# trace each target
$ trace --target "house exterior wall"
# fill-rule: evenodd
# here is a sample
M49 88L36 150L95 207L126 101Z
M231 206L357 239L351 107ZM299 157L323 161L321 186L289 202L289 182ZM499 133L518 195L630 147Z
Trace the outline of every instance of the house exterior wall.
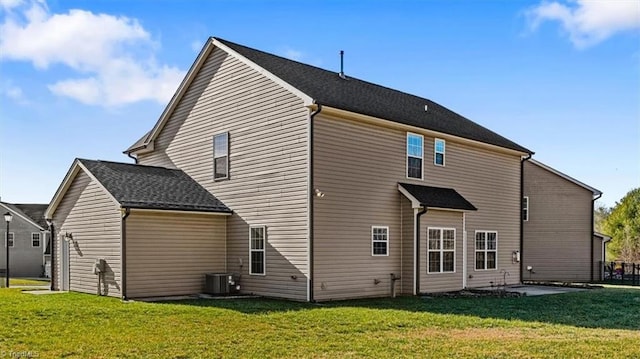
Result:
M520 155L477 147L450 139L446 143L446 167L433 165L434 138L426 131L411 131L424 135L424 180L406 179L406 129L392 124L376 124L332 117L321 112L314 119L313 147L314 165L314 187L321 190L326 196L314 200L314 297L319 300L363 296L383 296L389 293L389 273L400 273L400 252L413 247L404 240L410 235L406 229L402 230L400 215L409 212L404 204L402 212L397 187L398 182L453 188L477 207L478 211L466 213L466 228L468 235L468 287L488 286L505 275L508 284L519 283L519 263L512 262L512 252L520 249ZM476 271L474 259L474 234L476 230L498 231L498 266L496 270ZM388 257L372 257L370 231L371 225L388 225L390 229L390 253ZM429 224L436 226L447 226L457 223L456 240L462 244L462 215L458 217L431 218ZM420 287L448 290L435 279ZM456 275L456 289L462 285L461 269ZM426 247L421 246L420 261L426 261ZM402 280L402 292L408 293L409 281ZM421 222L421 240L425 236L427 225ZM421 278L426 278L426 265L420 265ZM462 255L462 245L456 249L456 259ZM407 268L403 262L402 273L407 274ZM403 247L398 237L403 233ZM378 285L374 284L374 278L381 281ZM342 275L348 270L349 276Z
M139 211L133 210L126 220L126 275L127 297L133 298L197 294L203 291L204 273L224 273L226 269L226 216L216 215L180 213L162 213L151 211Z
M39 277L43 275L43 257L45 241L45 232L31 223L12 212L13 218L9 226L9 231L14 234L14 246L9 248L10 253L10 277ZM6 222L2 222L0 236L0 268L6 268ZM32 233L40 233L41 238L39 247L32 247Z
M463 212L451 211L428 210L420 219L420 251L419 255L420 265L420 293L428 293L452 291L463 289ZM428 273L427 267L428 263L427 258L427 233L429 228L442 228L455 230L455 255L454 272L438 273Z
M603 238L599 237L600 236L592 235L593 245L593 255L594 261L593 266L594 280L604 280L604 264L600 262L606 261L603 250L604 245L603 244Z
M523 223L524 238L523 253L523 267L532 266L535 273L523 273L524 279L559 281L589 281L591 273L591 251L592 231L591 218L593 193L588 190L530 162L524 162L524 185L523 190L524 196L529 197L529 219Z
M401 269L401 278L399 284L398 292L404 295L412 295L414 288L414 265L415 267L414 256L415 249L414 246L414 238L415 234L414 227L415 214L410 202L405 196L400 193L398 193L401 209L400 221L401 231L401 261L400 265Z
M300 300L307 300L308 250L308 112L302 101L286 90L220 49L214 48L156 140L154 152L139 155L139 164L179 168L193 178L234 211L233 216L227 218L227 271L242 273L243 292ZM249 225L266 226L266 275L249 275ZM213 135L229 131L229 160L230 176L228 180L213 181Z
M61 267L61 246L69 246L69 290L94 294L100 294L117 297L121 296L120 261L121 213L118 205L109 196L102 187L81 170L73 181L54 214L53 222L56 229L55 262L54 272L56 276L56 289L60 289L62 272ZM98 284L98 276L93 273L94 262L100 258L105 259L107 266L102 283ZM63 235L68 232L73 235L73 243L63 241Z

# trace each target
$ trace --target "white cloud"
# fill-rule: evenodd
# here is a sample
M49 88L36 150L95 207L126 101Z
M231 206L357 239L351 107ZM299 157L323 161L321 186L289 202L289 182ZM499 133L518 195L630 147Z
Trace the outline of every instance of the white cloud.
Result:
M154 51L159 47L136 19L105 14L95 14L89 11L75 9L63 14L52 14L43 2L32 1L23 5L19 14L8 14L0 26L0 60L29 61L38 69L45 70L56 64L62 64L76 71L81 77L72 79L63 79L47 87L55 94L69 97L86 104L110 106L118 106L145 100L154 100L160 103L166 103L171 97L184 75L184 71L174 67L158 65L154 59Z
M304 57L304 56L303 52L289 48L284 51L283 56L289 59L296 61L301 61Z
M10 81L6 81L0 88L0 94L8 98L21 105L25 105L29 103L24 94L22 89L14 84Z
M640 3L636 0L574 0L569 2L553 1L544 1L527 12L531 28L535 31L544 21L558 21L567 33L571 42L578 48L585 48L603 41L617 33L640 28Z
M0 0L0 8L1 8L5 10L10 10L19 6L23 3L23 0Z

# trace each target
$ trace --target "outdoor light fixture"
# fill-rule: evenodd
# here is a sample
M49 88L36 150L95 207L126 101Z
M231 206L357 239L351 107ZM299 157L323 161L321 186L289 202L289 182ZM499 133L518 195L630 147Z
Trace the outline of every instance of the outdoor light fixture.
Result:
M9 288L9 280L10 276L9 263L9 243L8 239L9 235L10 221L11 223L13 215L9 212L8 212L4 214L4 218L6 222L6 232L5 236L6 252L6 287Z
M321 198L324 197L325 194L321 191L319 189L315 189L315 194L316 196Z
M69 232L65 232L64 237L64 239L65 241L73 243L73 237L72 233Z

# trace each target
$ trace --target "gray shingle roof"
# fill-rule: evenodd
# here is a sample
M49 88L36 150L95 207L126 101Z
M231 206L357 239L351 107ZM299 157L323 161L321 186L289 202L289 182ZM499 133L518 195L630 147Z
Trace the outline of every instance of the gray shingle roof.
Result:
M12 211L28 218L32 221L39 225L42 228L47 230L48 226L44 217L44 213L48 206L48 204L15 204L4 202L0 202L1 203Z
M78 159L123 207L151 209L199 211L204 212L231 212L231 210L198 183L181 170L114 162Z
M433 208L442 208L462 210L477 210L477 208L456 191L453 189L403 183L398 183L402 187L421 203L422 206Z
M488 129L430 100L350 77L343 79L336 73L257 50L222 39L214 38L314 99L319 104L379 118L395 122L431 130L527 153L533 152ZM424 112L427 104L428 111Z

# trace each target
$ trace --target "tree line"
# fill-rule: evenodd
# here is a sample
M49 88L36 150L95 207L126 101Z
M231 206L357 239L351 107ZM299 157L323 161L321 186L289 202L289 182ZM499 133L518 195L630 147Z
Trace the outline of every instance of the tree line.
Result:
M596 207L594 215L596 231L612 237L611 241L607 244L607 260L617 260L627 262L640 263L640 188L636 188L627 193L612 209L601 204Z

